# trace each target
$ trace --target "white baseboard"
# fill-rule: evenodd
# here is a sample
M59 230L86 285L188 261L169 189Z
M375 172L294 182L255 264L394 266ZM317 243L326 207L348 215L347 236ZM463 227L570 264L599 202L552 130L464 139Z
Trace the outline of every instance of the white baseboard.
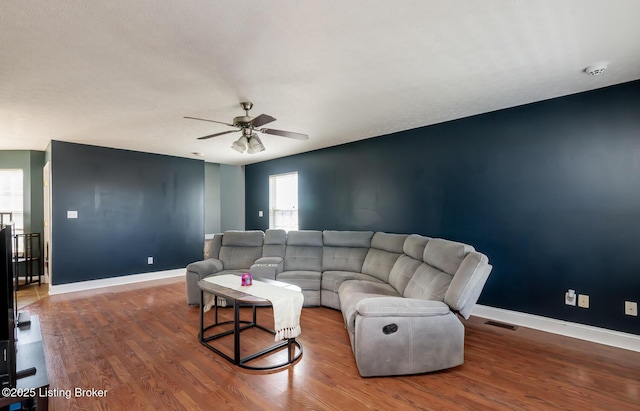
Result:
M184 267L179 269L169 270L122 276L102 279L85 281L58 285L51 285L49 288L49 294L51 295L82 291L106 287L122 285L174 277L183 276L185 275L185 271Z
M535 315L480 305L476 305L472 311L472 315L493 320L561 335L634 351L640 352L640 335L630 334L582 324L569 322Z

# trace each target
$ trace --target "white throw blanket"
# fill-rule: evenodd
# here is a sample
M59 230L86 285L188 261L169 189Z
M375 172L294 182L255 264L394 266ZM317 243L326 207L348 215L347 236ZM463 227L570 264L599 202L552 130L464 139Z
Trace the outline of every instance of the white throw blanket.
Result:
M262 282L254 278L252 286L241 286L241 277L236 275L221 275L204 278L204 280L214 284L240 291L270 301L273 308L275 339L277 341L285 339L295 338L301 333L300 322L301 311L304 300L303 294L299 291ZM214 295L205 292L204 310L207 311L214 305ZM220 303L220 296L218 300Z

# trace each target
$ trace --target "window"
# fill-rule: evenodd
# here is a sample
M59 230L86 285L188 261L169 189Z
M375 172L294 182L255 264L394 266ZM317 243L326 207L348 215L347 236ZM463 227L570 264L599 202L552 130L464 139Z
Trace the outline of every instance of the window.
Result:
M294 230L298 230L298 176L297 172L269 176L270 193L269 196L269 228L275 229Z
M2 169L0 172L0 212L2 215L2 223L7 224L10 220L13 224L13 234L22 234L24 230L23 191L23 170L19 169Z

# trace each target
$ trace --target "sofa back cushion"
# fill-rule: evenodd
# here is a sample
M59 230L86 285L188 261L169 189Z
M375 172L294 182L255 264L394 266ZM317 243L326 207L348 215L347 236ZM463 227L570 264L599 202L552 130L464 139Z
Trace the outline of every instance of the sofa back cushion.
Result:
M218 259L220 250L222 243L222 239L223 233L215 233L212 238L205 240L204 253L204 259L214 258Z
M473 251L468 254L465 258L453 277L444 298L444 302L450 306L452 310L457 311L467 320L473 308L476 303L483 288L492 269L492 266L488 264L488 258L483 254Z
M373 235L371 242L371 246L366 255L362 268L362 273L370 275L383 281L388 283L391 270L402 253L404 242L408 236L403 234L394 234L378 232Z
M403 253L408 256L412 258L417 260L422 261L426 245L430 238L416 234L412 234L408 236L403 244Z
M289 231L287 235L287 242L284 260L284 271L291 271L295 270L308 271L316 271L320 272L322 269L323 240L321 231L307 230L300 230L298 231Z
M407 298L416 298L430 300L444 301L445 295L455 274L465 258L470 252L475 250L471 246L464 244L442 239L430 239L426 245L423 255L423 263L417 269L404 291L403 296Z
M424 262L452 276L456 273L462 262L470 251L475 251L474 247L466 244L442 239L431 239L426 246L424 251L423 258Z
M222 261L224 269L248 269L256 260L262 256L263 238L265 234L261 231L226 231L222 237L222 244L220 248L218 259Z
M389 283L396 289L398 293L402 295L406 287L416 270L422 263L422 257L429 238L415 234L408 236L403 244L403 253L396 261L389 275Z
M262 255L264 257L279 257L284 258L285 254L286 235L286 231L281 229L269 229L265 231L264 240L263 250Z
M361 272L363 263L369 249L373 232L369 231L329 231L327 230L323 232L323 246L322 271L340 271Z

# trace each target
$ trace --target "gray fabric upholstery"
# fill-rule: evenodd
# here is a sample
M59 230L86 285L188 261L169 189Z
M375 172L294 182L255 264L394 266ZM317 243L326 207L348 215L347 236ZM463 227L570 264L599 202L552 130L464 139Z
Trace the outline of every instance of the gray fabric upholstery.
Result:
M283 271L284 261L283 257L261 257L250 267L249 271L254 277L270 279L275 281L277 274Z
M346 271L325 271L322 275L322 289L327 290L338 293L341 284L346 281L351 280L369 281L372 282L382 283L382 281L374 277L364 274L356 272Z
M423 259L424 250L429 239L428 237L424 237L416 234L412 234L408 236L403 245L403 252L408 256L418 260L422 261Z
M225 270L232 269L245 269L248 271L250 266L259 258L262 256L263 238L265 234L261 231L227 231L223 234L222 243L219 254L219 259L223 264Z
M284 258L285 254L286 234L286 230L276 229L269 229L265 231L263 248L262 257L280 257Z
M422 262L425 248L430 238L421 236L416 234L412 234L407 237L403 245L403 253L396 261L390 272L388 282L402 295L406 287L413 275Z
M423 262L412 258L404 254L403 253L396 261L389 275L389 284L393 286L399 293L403 293L409 281L417 269Z
M287 246L285 252L284 271L314 271L321 272L322 268L322 232L318 231L290 231L287 236Z
M284 263L284 271L276 275L277 280L285 282L299 286L302 290L305 299L304 306L316 306L321 304L320 296L322 261L322 255L323 251L322 242L322 232L313 230L301 230L299 231L288 231L287 236Z
M190 305L198 305L200 302L200 290L197 284L200 280L214 273L221 271L223 268L222 262L216 259L211 258L189 264L186 268L186 287L187 303Z
M492 269L487 257L466 244L414 234L410 235L353 231L298 231L268 230L264 235L260 232L227 232L207 244L211 253L219 256L187 265L187 299L190 304L199 302L198 280L207 276L250 271L258 277L271 278L299 286L302 290L305 307L321 305L341 310L359 371L362 376L401 375L434 371L462 364L464 349L464 327L455 313L468 318Z
M374 376L403 375L428 372L452 367L462 364L464 360L464 326L444 303L393 297L364 298L358 305L353 340L355 344L353 348L359 372L363 377ZM396 326L395 333L385 334L384 329L389 326Z
M408 235L404 234L396 234L390 233L376 232L372 238L371 243L371 248L387 251L393 253L399 254L403 253L403 247Z
M457 242L441 239L434 239L429 240L424 250L423 258L424 262L450 275L454 275L462 262L468 253L475 250L472 246Z
M223 265L221 261L217 259L209 259L192 263L186 267L187 271L198 274L201 279L216 272L223 270Z
M452 276L423 262L416 270L406 287L403 296L407 298L417 298L427 300L443 301L446 292L452 278Z
M204 255L204 259L215 258L217 259L219 256L219 251L221 246L222 240L222 234L218 233L219 234L214 234L213 238L205 240Z
M381 283L381 280L371 276L357 272L349 271L325 271L322 273L321 292L321 297L322 305L339 310L341 309L340 300L338 295L338 291L342 283L349 280L357 280L365 282L369 281Z
M323 246L344 247L369 248L371 245L371 240L374 233L370 231L335 231L325 230L323 233Z
M323 272L321 290L321 301L322 305L336 309L340 309L340 302L338 294L339 285L345 280L354 279L380 281L376 279L361 273L363 264L366 256L369 251L370 244L374 233L370 231L327 231L323 231L323 257L322 270Z
M287 245L292 246L300 246L323 247L323 239L321 231L309 230L298 230L296 231L289 231L287 234Z
M281 229L267 229L264 234L264 241L263 241L265 245L282 245L286 244L286 240L287 234L285 230Z
M247 272L251 266L262 254L262 246L256 247L223 246L223 245L220 250L219 260L222 261L225 269L245 269Z
M357 281L344 281L340 287L339 292L341 308L346 327L353 333L355 329L356 308L359 302L368 298L373 298L383 296L387 296L400 297L396 290L388 284L380 283Z
M389 282L389 276L392 268L402 252L404 243L408 235L382 233L378 232L373 237L371 243L371 247L368 252L362 267L362 273L371 275L385 282Z
M229 230L225 231L222 237L222 246L251 247L262 247L263 243L264 233L261 231L245 231Z
M187 303L191 305L196 305L200 303L198 281L207 276L217 274L227 273L226 271L230 270L242 272L248 272L250 267L262 254L263 239L264 235L262 231L226 231L223 235L218 234L214 235L211 254L217 255L217 258L212 258L190 264L187 266L186 281Z
M486 256L475 251L468 254L465 258L455 274L447 291L444 300L453 310L457 310L465 319L469 318L472 309L477 301L482 290L493 267L488 264L488 260Z
M321 271L313 271L295 270L293 271L284 271L276 276L276 280L299 286L301 289L304 297L304 301L303 305L306 307L313 306L319 306L321 302L320 297L321 275Z
M339 270L344 271L361 272L364 260L369 248L340 247L325 246L324 245L322 253L322 271L332 271Z
M419 266L406 287L403 296L409 298L417 298L427 300L443 301L453 277L468 253L474 250L471 246L464 244L442 239L432 239L427 242L423 255L424 263Z
M303 290L315 290L319 293L321 282L321 272L317 271L311 271L295 270L293 271L285 271L277 275L276 280L284 282L299 286Z

